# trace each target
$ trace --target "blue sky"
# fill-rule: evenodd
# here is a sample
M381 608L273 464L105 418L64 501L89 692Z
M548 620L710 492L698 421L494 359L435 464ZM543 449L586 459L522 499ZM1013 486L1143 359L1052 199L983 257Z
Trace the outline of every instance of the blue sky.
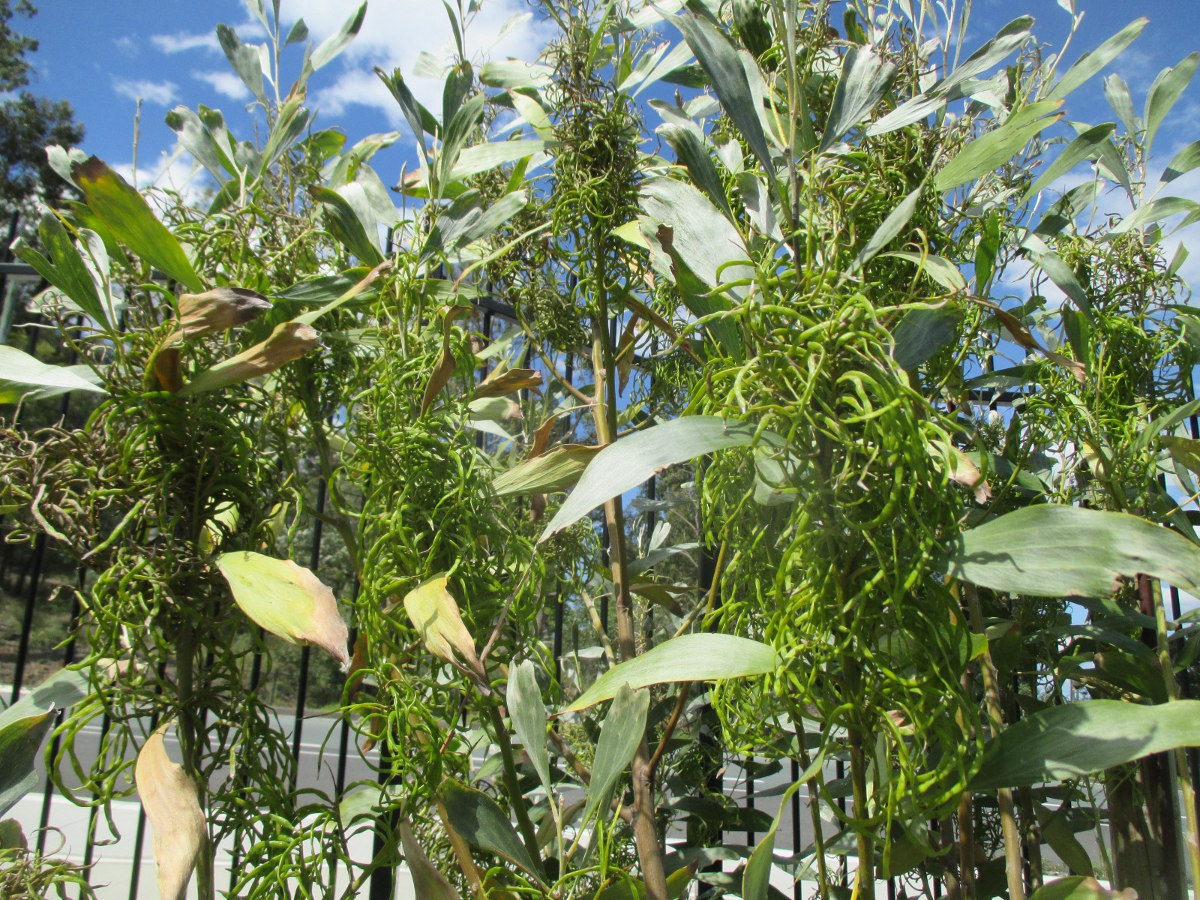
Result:
M158 177L179 184L190 168L188 159L177 159L167 168L175 137L162 119L175 105L220 107L238 137L252 137L254 127L244 111L250 95L229 68L213 33L219 21L234 26L244 42L262 41L264 30L241 0L126 0L41 0L37 17L13 23L40 40L33 90L48 97L69 99L88 132L83 148L127 172L133 160L135 99L143 99L138 160L140 181ZM450 58L451 34L441 0L371 0L362 32L345 54L313 77L308 98L318 110L317 127L341 127L351 143L369 134L397 129L405 134L395 149L376 158L376 167L385 184L395 184L402 165L415 166L414 144L393 101L371 70L398 67L411 77L422 50L442 60ZM1067 53L1068 61L1094 47L1138 15L1148 16L1150 24L1114 67L1129 80L1137 110L1156 72L1200 47L1200 0L1148 0L1135 4L1114 0L1076 0L1083 22ZM466 39L472 56L533 58L552 34L551 28L532 17L497 41L505 22L530 8L525 0L486 0ZM1037 18L1036 35L1055 52L1069 31L1068 0L976 0L965 49L974 49L1013 16L1026 12ZM1160 168L1181 145L1200 137L1200 82L1198 78L1175 108L1155 144ZM302 16L316 42L336 30L357 5L346 0L281 0L285 25ZM1096 78L1067 101L1070 118L1095 123L1113 119ZM440 84L416 79L415 92L436 110L440 105ZM1195 249L1189 273L1200 281L1200 232L1186 235ZM285 57L285 76L293 77L301 59L298 46ZM1200 182L1181 179L1171 188L1200 191ZM680 38L673 28L663 32L673 42ZM651 129L658 124L652 113L646 122Z

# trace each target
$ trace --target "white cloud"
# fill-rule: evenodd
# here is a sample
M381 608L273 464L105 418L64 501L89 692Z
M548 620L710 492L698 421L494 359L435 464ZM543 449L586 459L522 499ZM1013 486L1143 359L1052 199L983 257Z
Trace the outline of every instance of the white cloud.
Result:
M217 52L221 49L214 30L214 32L195 34L180 32L172 34L156 34L151 36L150 40L156 49L165 54L174 54L199 49Z
M119 52L124 56L132 59L140 54L140 47L131 35L126 35L115 39L113 42Z
M436 115L440 115L441 84L428 79L411 77L416 59L422 50L448 62L455 53L453 33L442 5L423 0L396 0L369 5L361 30L340 59L313 77L317 105L323 112L336 114L352 103L380 110L393 125L402 122L397 104L372 70L377 66L389 71L399 67L417 98ZM515 16L528 12L524 0L488 0L468 25L465 36L467 56L475 62L510 57L534 60L554 33L552 25L530 18L500 37L505 25ZM347 17L347 7L322 0L292 0L283 11L288 24L303 17L315 46L339 29Z
M403 116L397 103L379 77L372 71L366 68L346 70L333 84L318 91L312 103L323 116L339 116L350 106L356 105L375 108L385 115L389 124L399 128L403 122Z
M249 99L250 93L246 86L234 72L218 70L214 71L202 71L194 70L190 73L192 78L205 83L221 95L236 100L244 100Z
M116 163L111 167L127 181L147 193L151 203L160 212L169 205L168 199L163 195L164 191L178 194L188 203L194 205L200 202L212 188L211 178L201 168L196 165L190 155L177 151L170 154L163 152L149 167L144 163L138 167L135 180L132 163Z
M129 79L115 78L113 83L115 92L134 100L140 99L147 103L164 106L172 105L179 97L177 84L170 81L154 81L138 79Z

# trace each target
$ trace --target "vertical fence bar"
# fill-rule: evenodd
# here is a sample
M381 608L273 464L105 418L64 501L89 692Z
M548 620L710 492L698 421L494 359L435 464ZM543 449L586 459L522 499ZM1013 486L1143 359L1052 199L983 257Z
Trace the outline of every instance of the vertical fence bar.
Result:
M292 753L294 764L291 779L291 789L295 790L299 774L303 728L303 720L306 705L309 662L311 651L310 646L306 645L301 650L296 703L293 727ZM326 483L323 478L318 480L316 506L309 562L310 571L316 572L319 566L323 529L323 516L326 504Z
M752 770L754 763L753 757L747 757L744 765L746 800L746 809L752 813L756 808L755 785L755 777ZM756 832L753 826L753 816L747 816L746 828L747 846L752 847L755 842Z
M389 864L375 869L372 873L369 882L369 900L393 900L395 889L395 873L394 860L389 852L390 835L385 836L384 831L377 825L374 838L373 859L386 858ZM380 766L378 774L378 782L382 788L388 784L392 762L385 740L380 744Z
M37 852L44 853L45 844L54 792L54 787L49 770L47 770L37 840ZM73 597L70 618L72 628L81 611L79 593L83 588L84 570L80 566L77 576L77 591ZM64 668L69 667L74 660L74 639L66 643L63 660ZM61 737L56 734L51 743L49 758L56 758L61 744ZM91 856L91 836L90 831L85 843L85 860ZM55 718L55 728L62 724L66 710L59 710Z
M839 857L842 876L842 886L847 888L849 884L848 861L848 856L844 854ZM845 779L846 776L845 761L838 759L835 764L835 778L840 781ZM839 808L843 814L847 811L847 802L844 791L843 791L836 801Z
M46 535L39 532L34 542L34 547L18 645L10 699L10 705L18 700L22 689L32 627L34 610L39 589L45 550Z
M796 789L789 801L789 816L792 832L793 865L796 869L792 892L793 900L801 900L802 889L798 863L800 853L803 846L800 833L801 823L801 816L799 796L800 791ZM789 762L789 768L790 780L793 784L799 780L801 773L799 762L797 758L791 758Z
M347 763L350 750L349 744L350 718L349 714L343 711L341 717L339 743L335 785L335 794L340 800L344 794ZM351 608L355 608L360 588L360 581L356 576L353 581L351 592ZM353 649L357 645L358 631L356 626L349 633L350 645ZM349 675L352 679L355 673L351 671Z

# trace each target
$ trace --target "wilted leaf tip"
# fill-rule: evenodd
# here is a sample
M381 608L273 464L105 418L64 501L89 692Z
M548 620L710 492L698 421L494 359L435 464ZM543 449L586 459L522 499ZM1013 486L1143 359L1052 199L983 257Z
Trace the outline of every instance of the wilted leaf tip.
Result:
M290 560L282 560L247 551L220 554L215 563L228 582L235 601L250 618L267 631L291 643L310 643L324 649L346 671L349 665L348 629L340 614L332 591L309 570Z

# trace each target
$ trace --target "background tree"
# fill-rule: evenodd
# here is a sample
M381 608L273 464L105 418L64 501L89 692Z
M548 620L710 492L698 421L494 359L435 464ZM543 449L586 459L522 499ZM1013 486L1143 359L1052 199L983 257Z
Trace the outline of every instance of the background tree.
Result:
M37 9L27 0L0 0L0 92L13 95L0 102L0 209L7 219L15 209L29 212L33 199L40 199L49 204L57 203L68 186L48 165L44 149L48 145L75 146L84 139L84 128L75 120L72 106L64 100L54 101L20 89L28 86L34 69L28 57L39 49L37 40L16 31L10 25L14 15L33 17Z

